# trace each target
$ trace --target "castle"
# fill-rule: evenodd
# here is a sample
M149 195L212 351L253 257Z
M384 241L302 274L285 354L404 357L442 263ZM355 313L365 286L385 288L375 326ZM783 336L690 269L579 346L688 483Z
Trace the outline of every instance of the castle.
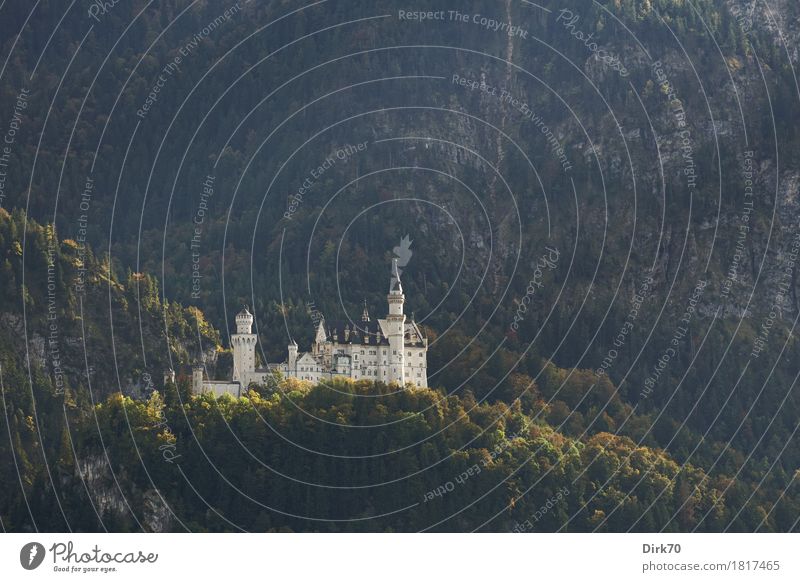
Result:
M340 376L358 380L364 379L404 385L410 383L427 388L427 352L428 342L413 319L407 321L404 311L405 296L403 292L397 260L393 259L390 287L387 297L388 313L385 319L372 320L365 304L360 322L339 321L327 323L323 317L316 323L315 338L310 351L301 353L293 340L288 346L287 362L256 368L255 363L256 334L252 333L253 315L245 308L235 317L236 333L232 335L233 367L231 380L222 381L204 379L204 365L195 365L192 374L192 389L195 394L209 392L219 395L227 393L237 397L245 394L250 384L266 384L277 370L283 376L313 382Z

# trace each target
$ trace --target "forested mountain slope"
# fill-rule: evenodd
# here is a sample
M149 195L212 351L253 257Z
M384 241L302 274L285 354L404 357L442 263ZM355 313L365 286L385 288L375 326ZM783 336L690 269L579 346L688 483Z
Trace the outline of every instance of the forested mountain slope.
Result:
M82 528L98 527L86 510L67 420L75 422L75 442L95 453L98 472L107 471L98 439L107 430L111 467L127 472L120 489L135 497L160 491L190 529L243 528L346 529L280 514L378 515L454 479L499 442L506 456L435 502L462 507L512 477L441 529L479 528L495 512L512 505L485 529L508 530L566 485L569 529L787 529L797 526L797 259L800 256L798 4L789 0L421 1L411 9L392 1L122 2L94 15L88 6L8 1L0 8L0 131L13 140L0 152L0 334L7 425L19 451L3 482L15 482L18 468L24 486L0 508L11 529L33 528L21 491L40 501L31 506L37 521L61 529L66 522L47 492L61 487ZM430 338L430 384L438 390L358 410L350 391L383 389L343 386L344 397L317 406L324 388L278 386L245 403L191 401L167 406L173 437L152 426L153 388L170 400L160 379L204 356L216 375L229 371L231 315L245 303L253 307L261 360L282 361L290 335L305 349L313 335L313 313L335 319L358 316L365 299L375 315L382 313L388 283L388 262L404 239L413 241L403 279L408 311L414 311ZM389 481L454 454L414 483L414 492L370 488L370 510L314 486L294 486L292 454L270 432L253 418L254 410L303 442L343 447L336 454L359 455L364 443L330 434L291 403L316 406L324 419L413 419L409 434L387 435L386 448L426 438L466 410L465 429L432 446L410 448L397 466L342 464L340 473L320 455L318 471L332 483ZM617 455L657 467L658 481L646 493L621 480L626 471L594 474L593 459L612 454L608 467L628 467ZM231 463L242 491L259 491L269 511L234 494L204 466L200 445L216 443L214 463ZM417 529L434 525L425 503L395 519L361 520L352 529ZM547 463L518 478L517 463L544 437L561 467L535 485ZM489 436L470 442L489 421L529 417L538 432L507 443L494 425ZM256 456L284 478L244 453L228 458L218 452L245 435L253 444L267 430ZM121 506L121 492L108 490L118 527L136 528L146 519ZM186 482L157 446L175 437ZM145 528L182 528L173 517L153 517ZM127 409L144 428L130 434L118 420ZM131 465L157 466L157 487ZM436 421L416 413L429 399ZM48 345L55 320L57 359ZM209 432L195 435L189 428L199 421Z

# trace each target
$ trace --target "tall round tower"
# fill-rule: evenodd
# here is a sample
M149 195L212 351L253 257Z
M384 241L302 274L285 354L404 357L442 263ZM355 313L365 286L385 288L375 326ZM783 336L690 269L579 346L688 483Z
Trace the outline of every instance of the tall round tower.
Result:
M193 394L202 394L203 390L204 370L204 364L199 363L192 366L192 390Z
M389 306L389 312L386 319L388 328L387 338L389 342L389 368L388 382L398 382L402 387L405 383L405 369L404 344L405 316L403 312L405 298L403 292L397 258L392 260L392 268L390 290L387 298Z
M240 382L243 387L247 387L252 378L255 371L255 357L256 335L252 333L252 326L255 319L245 306L236 316L235 321L236 321L237 333L232 335L231 340L233 351L233 367L232 380Z
M288 346L287 376L292 377L297 377L297 365L298 347L297 343L292 339Z

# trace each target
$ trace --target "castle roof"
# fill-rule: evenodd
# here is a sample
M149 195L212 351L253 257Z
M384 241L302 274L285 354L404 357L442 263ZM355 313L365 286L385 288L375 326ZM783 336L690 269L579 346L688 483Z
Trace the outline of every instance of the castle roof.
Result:
M355 343L371 345L388 345L388 339L384 336L379 324L378 320L354 322L346 320L334 320L330 321L326 320L324 323L327 340L339 343Z
M342 344L383 345L389 346L389 341L382 324L383 320L377 320L354 322L346 320L325 320L324 324L327 340ZM406 346L423 346L423 336L416 323L408 320L405 325Z

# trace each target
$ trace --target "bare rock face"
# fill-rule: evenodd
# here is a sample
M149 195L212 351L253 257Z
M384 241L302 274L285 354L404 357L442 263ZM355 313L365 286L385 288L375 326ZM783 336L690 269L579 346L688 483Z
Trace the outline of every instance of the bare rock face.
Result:
M141 520L141 526L147 531L157 533L169 532L173 524L173 513L159 491L155 488L146 490L140 500L124 499L109 466L106 456L102 454L95 454L76 464L75 478L81 480L89 493L96 512L101 519L109 516L122 517L129 515L129 506L139 507L143 508ZM123 474L115 476L120 482L127 485L127 477Z
M100 517L107 515L125 515L128 511L125 501L118 488L114 484L114 479L105 454L95 454L82 460L75 465L75 477L82 480L91 497L95 509Z
M172 522L173 513L161 495L159 491L155 489L150 489L144 495L144 525L148 531L156 533L162 533L170 531Z

